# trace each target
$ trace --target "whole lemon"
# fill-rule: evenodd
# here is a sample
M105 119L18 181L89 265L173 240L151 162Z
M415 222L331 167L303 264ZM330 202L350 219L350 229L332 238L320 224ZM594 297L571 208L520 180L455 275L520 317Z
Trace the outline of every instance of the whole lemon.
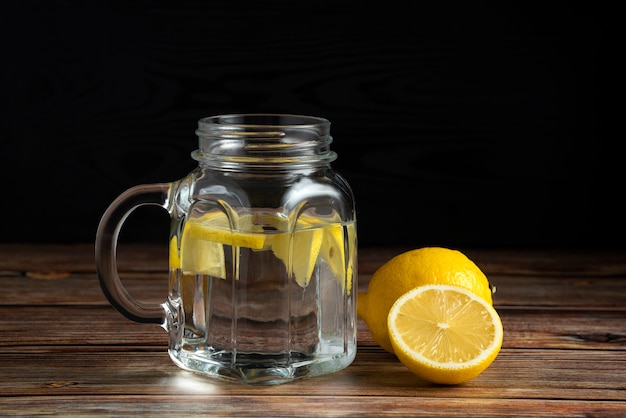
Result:
M367 325L376 343L389 352L394 353L388 332L387 322L390 309L398 298L418 286L434 284L459 286L468 290L483 299L488 303L492 305L492 292L487 278L477 265L460 251L442 247L424 247L405 252L392 258L375 271L369 283L367 291L358 294L357 313Z

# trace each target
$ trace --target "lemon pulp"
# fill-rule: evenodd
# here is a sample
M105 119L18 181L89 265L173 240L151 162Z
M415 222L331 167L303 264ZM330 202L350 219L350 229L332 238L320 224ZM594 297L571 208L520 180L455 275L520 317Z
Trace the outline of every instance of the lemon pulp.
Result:
M479 375L493 362L501 347L503 335L502 323L499 316L491 304L467 290L456 286L442 285L426 285L415 288L398 299L390 310L388 321L389 334L395 353L403 364L417 375L435 383L456 384L467 381Z

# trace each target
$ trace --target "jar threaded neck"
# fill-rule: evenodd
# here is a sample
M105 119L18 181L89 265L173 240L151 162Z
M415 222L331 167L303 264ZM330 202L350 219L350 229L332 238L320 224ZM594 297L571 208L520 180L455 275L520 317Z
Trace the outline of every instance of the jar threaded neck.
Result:
M210 165L241 165L252 164L262 166L301 164L308 165L327 164L336 159L336 154L329 148L332 141L330 134L330 122L324 118L297 115L277 114L234 114L208 117L200 120L196 132L199 139L199 149L192 153L192 157L202 163Z

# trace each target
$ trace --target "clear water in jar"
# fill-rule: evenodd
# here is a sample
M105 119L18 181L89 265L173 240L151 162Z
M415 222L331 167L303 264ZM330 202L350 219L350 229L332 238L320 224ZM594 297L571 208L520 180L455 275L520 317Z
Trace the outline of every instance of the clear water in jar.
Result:
M269 216L248 215L239 219L238 230L231 227L232 219L227 219L219 212L188 220L182 229L182 233L172 239L170 250L170 290L166 309L169 313L167 326L170 331L170 357L182 368L212 376L255 384L275 384L337 371L351 364L356 352L355 305L356 283L356 244L354 223L333 222L315 217L300 217L295 223Z

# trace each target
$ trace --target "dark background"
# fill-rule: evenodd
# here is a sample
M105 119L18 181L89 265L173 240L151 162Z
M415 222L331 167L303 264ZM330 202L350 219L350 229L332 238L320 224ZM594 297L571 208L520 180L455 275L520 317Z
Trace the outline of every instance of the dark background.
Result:
M153 2L19 1L0 5L2 50L0 112L3 242L93 242L100 216L115 196L135 184L178 180L197 165L189 156L198 143L194 133L199 118L229 112L282 112L328 117L339 158L333 165L353 186L356 198L360 245L439 245L451 247L623 247L624 224L621 206L622 183L617 162L622 159L610 148L603 108L607 98L606 50L609 12L589 2L383 2L205 1ZM123 230L124 240L167 240L167 213L154 207L137 210Z

